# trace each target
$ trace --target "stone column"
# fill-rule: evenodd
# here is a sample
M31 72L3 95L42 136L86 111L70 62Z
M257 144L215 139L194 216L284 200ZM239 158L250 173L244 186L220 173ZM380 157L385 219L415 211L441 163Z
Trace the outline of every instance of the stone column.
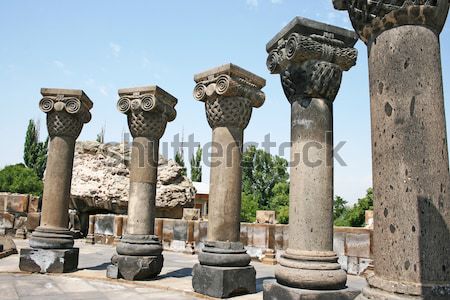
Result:
M303 18L297 17L269 42L267 46L268 57L267 66L272 74L280 74L283 88L291 107L291 143L290 197L289 246L280 259L276 271L276 282L266 282L264 288L264 299L280 299L280 294L289 294L288 299L299 299L306 295L312 299L323 297L323 293L333 295L334 299L343 299L354 298L357 292L346 289L346 273L341 267L333 247L333 102L339 90L343 71L347 71L356 64L357 52L353 47L357 40L354 32ZM327 290L321 293L316 290Z
M95 244L95 220L96 216L94 215L89 215L89 222L88 233L86 238L85 241L88 244Z
M85 123L89 122L91 118L90 110L94 105L82 90L53 89L44 89L40 91L43 97L39 105L41 110L47 114L47 126L50 139L44 186L42 210L40 225L33 233L30 242L31 249L22 249L20 257L20 269L24 271L50 273L70 272L76 269L78 264L78 249L73 247L74 243L72 233L68 230L69 220L68 212L69 206L75 143ZM52 262L48 262L50 257Z
M199 264L195 265L193 271L193 287L196 292L218 298L228 297L234 293L254 293L256 288L255 271L253 267L249 265L250 259L240 240L241 179L241 161L243 138L243 131L249 123L253 107L260 107L264 103L265 95L261 90L265 85L265 80L233 64L228 64L197 75L193 78L197 84L194 91L195 99L204 102L208 121L212 129L212 151L216 153L211 158L211 165L208 228L208 241L199 256Z
M348 10L353 25L362 41L367 44L368 53L372 130L372 155L374 199L374 276L368 278L369 288L364 289L359 299L450 299L450 189L447 138L443 94L439 37L447 16L449 5L448 0L429 1L391 1L386 5L385 1L377 2L357 1L351 4L346 1L333 1L336 8Z
M108 277L121 277L127 280L138 280L156 277L160 272L163 265L162 246L161 242L155 234L154 229L156 206L156 194L157 174L159 155L159 141L164 133L167 123L174 120L176 116L176 112L174 108L177 103L177 99L157 86L123 89L119 90L118 110L127 115L129 128L133 139L130 167L130 190L128 204L128 216L126 233L122 236L121 241L116 248L118 254L111 259L113 264L108 271Z

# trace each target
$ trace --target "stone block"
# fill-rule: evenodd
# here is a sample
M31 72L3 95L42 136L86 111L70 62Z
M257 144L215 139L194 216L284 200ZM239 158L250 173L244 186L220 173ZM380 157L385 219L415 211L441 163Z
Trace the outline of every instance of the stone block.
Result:
M195 292L212 297L219 298L226 298L250 293L256 293L256 272L253 266L241 267L215 267L196 264L193 269L193 276L192 283Z
M154 234L161 240L162 240L163 232L163 219L155 219L155 225ZM123 234L125 234L125 227L123 230Z
M346 234L342 232L336 232L334 233L333 244L333 250L339 257L345 255L345 244Z
M66 249L38 249L24 248L20 250L20 258L19 267L21 271L36 273L64 273L76 271L78 266L79 250L78 248Z
M2 212L4 213L0 213L0 228L6 229L10 229L14 228L15 217L14 215L7 212Z
M276 215L275 211L265 211L261 210L256 212L256 222L260 224L275 224L276 222Z
M0 213L5 211L6 207L6 198L8 194L6 193L0 193Z
M106 277L112 279L119 279L119 271L117 266L115 265L109 265L108 264L107 269Z
M188 237L187 234L188 226L188 222L184 220L175 220L173 230L173 240L186 241L187 241Z
M94 230L94 233L100 235L108 235L112 236L114 233L114 225L115 215L96 215Z
M198 241L199 241L203 242L207 240L207 234L208 222L204 221L200 221L202 222L199 222L199 237Z
M275 249L286 249L286 247L284 245L284 226L282 225L275 225L274 235Z
M245 245L247 245L251 244L251 231L250 224L245 223L241 223L240 230L240 242ZM249 232L250 230L250 234Z
M370 234L355 234L349 233L346 235L345 244L345 255L348 256L364 258L370 258Z
M13 213L25 213L28 211L28 207L29 195L14 194L10 194L6 199L7 200L6 207L6 211Z
M94 244L100 244L109 245L113 245L115 241L115 237L111 235L99 235L95 234L94 237Z
M35 213L28 213L27 217L26 230L30 232L35 230L40 224L41 213L37 212Z
M27 218L22 216L20 217L16 217L14 223L14 227L17 231L17 229L26 230Z
M17 252L17 248L12 238L3 236L0 236L0 244L3 245L3 249L4 251L8 251L12 253L12 254L16 254Z
M174 238L174 232L175 220L171 219L164 219L163 226L163 234L162 241L164 242L168 242L170 243Z
M268 247L268 225L264 224L255 224L251 227L253 227L253 231L252 246L264 249Z
M266 280L263 284L263 300L331 300L351 300L356 298L362 291L350 288L339 290L308 290L291 288L277 283L276 280Z
M150 279L155 277L161 272L163 265L164 259L162 255L154 256L133 256L115 255L112 259L113 265L117 266L118 270L117 276L126 280L141 280Z
M190 221L192 221L199 220L201 216L200 209L190 208L184 208L183 211L183 220Z
M348 257L347 260L347 273L351 275L358 275L360 270L359 269L359 261L358 257Z
M28 213L36 213L40 211L40 198L36 196L31 195L29 196L28 209Z

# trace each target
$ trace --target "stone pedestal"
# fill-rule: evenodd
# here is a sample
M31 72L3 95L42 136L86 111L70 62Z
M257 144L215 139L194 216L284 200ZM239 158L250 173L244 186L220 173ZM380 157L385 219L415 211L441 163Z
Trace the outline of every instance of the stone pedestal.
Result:
M371 104L374 206L374 275L368 277L369 288L365 289L359 299L450 299L450 232L450 203L449 196L450 186L447 139L442 82L439 36L446 19L449 6L448 1L396 1L395 5L383 5L379 7L374 3L364 6L357 4L349 7L344 3L335 2L336 7L348 10L353 24L360 37L368 45L368 55Z
M251 293L255 291L255 272L253 267L249 266L250 258L240 241L241 182L242 178L241 167L241 160L243 140L243 131L249 123L253 107L259 107L264 103L265 95L261 90L265 85L265 80L233 64L228 64L197 75L193 78L197 84L194 90L195 99L204 102L208 121L213 131L212 135L213 151L217 154L211 157L211 169L210 182L208 240L199 256L200 264L196 266L193 276L193 287L196 292L214 297L229 297L237 293Z
M126 233L122 237L116 248L118 255L113 256L112 261L113 266L108 269L107 276L114 278L123 278L127 280L142 280L156 277L161 271L163 264L162 245L154 231L156 209L155 205L156 196L157 171L159 155L159 141L165 130L167 123L174 120L176 116L175 106L178 100L157 86L144 87L119 90L118 110L127 115L129 128L134 140L133 139L130 167L130 189L128 205L128 216Z
M94 105L82 90L53 89L44 89L40 91L43 97L39 105L41 110L47 114L47 125L50 138L43 196L42 211L40 226L33 232L30 242L31 249L22 249L21 253L20 270L34 272L39 268L32 267L26 257L34 258L38 253L39 258L35 259L37 265L40 261L45 265L56 265L52 267L41 268L39 272L67 272L77 269L78 251L72 249L74 243L72 234L68 228L69 218L68 214L75 142L81 132L83 125L91 120L90 110Z
M276 282L276 280L265 280L263 286L264 292L263 299L267 300L279 299L286 300L351 300L356 298L360 294L360 290L350 288L346 288L337 290L312 290L293 288L287 287Z
M267 65L272 74L280 74L284 91L291 105L291 149L289 247L279 260L275 275L278 283L277 289L286 288L286 294L292 294L287 287L312 290L337 290L345 288L347 276L337 262L338 258L333 249L333 103L339 89L343 71L349 70L356 62L357 52L353 47L357 40L355 34L351 31L306 19L297 17L268 43L267 50L269 54ZM276 294L268 290L264 290L264 299L277 299ZM302 290L293 294L305 294ZM307 299L317 299L312 296Z
M193 269L193 287L195 291L208 296L218 298L227 298L245 294L249 294L256 293L256 272L253 266L237 267L221 267L196 264Z

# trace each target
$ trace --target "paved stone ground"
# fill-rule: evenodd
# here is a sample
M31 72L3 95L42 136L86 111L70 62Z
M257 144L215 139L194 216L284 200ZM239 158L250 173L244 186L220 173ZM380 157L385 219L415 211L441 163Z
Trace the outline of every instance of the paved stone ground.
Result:
M44 299L87 299L118 299L123 300L128 298L133 300L146 299L189 299L205 299L206 297L194 293L191 284L191 274L193 265L197 262L197 256L168 252L164 252L165 262L161 275L155 280L135 282L129 282L122 280L110 280L106 278L106 268L115 250L114 247L103 245L89 245L81 241L77 241L75 246L80 248L80 255L79 270L73 273L60 275L45 275L20 273L18 267L19 255L14 255L0 260L0 300L31 299L35 300ZM252 262L257 272L257 294L233 298L238 300L262 300L262 284L265 279L274 279L274 267L262 264L258 262ZM349 276L348 285L354 288L360 289L365 286L365 281L362 277ZM27 247L28 242L23 240L15 240L18 248Z

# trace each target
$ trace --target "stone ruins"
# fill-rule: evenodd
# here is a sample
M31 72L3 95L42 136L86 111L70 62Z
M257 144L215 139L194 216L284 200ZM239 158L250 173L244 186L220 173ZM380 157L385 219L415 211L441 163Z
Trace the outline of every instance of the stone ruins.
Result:
M111 166L108 161L125 155L124 145L76 144L83 126L90 121L93 103L82 90L42 88L39 106L46 115L50 142L41 211L39 199L17 195L0 195L1 233L23 238L32 231L28 247L20 248L20 271L39 273L63 273L77 271L80 251L74 244L73 223L83 223L88 243L99 241L116 245L106 276L113 279L138 280L158 279L164 264L163 249L199 255L192 271L192 288L196 293L216 298L225 298L257 292L256 268L251 263L252 257L264 256L267 264L276 264L275 279L265 278L262 288L264 300L325 299L392 300L450 300L450 182L439 36L447 19L449 0L379 1L355 0L332 0L336 9L347 11L355 32L297 16L267 44L267 67L270 73L280 75L282 88L291 108L291 159L299 164L290 168L290 226L273 224L274 212L258 213L258 224L240 224L242 177L241 163L245 129L248 125L254 108L261 108L265 101L265 79L233 64L227 64L195 75L194 98L204 104L216 156L211 154L210 186L208 222L199 219L199 210L188 210L183 220L159 219L157 206L192 207L193 185L181 173L181 168L159 156L159 143L168 123L176 118L176 98L157 86L119 89L118 111L126 115L133 140L129 157L120 165ZM354 46L359 39L367 45L370 87L374 205L373 228L346 231L333 229L333 103L340 88L343 73L355 66L358 54ZM362 289L349 288L347 272L356 274L367 273L367 286ZM5 239L0 245L1 258L15 252L14 242ZM69 207L86 213L82 220L74 221ZM351 260L359 267L361 271L351 272ZM89 215L91 211L117 214L113 215ZM90 160L91 167L81 166L80 161Z

